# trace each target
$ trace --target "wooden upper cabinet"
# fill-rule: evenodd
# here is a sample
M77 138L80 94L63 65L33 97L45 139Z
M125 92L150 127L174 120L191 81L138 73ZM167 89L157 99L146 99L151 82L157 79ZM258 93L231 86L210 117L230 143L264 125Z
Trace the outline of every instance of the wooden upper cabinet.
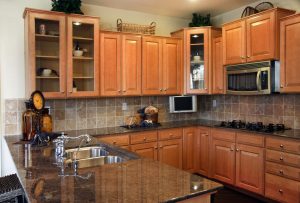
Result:
M168 94L170 95L181 94L181 43L180 39L173 38L155 37L148 36L143 38L142 53L142 95L164 95Z
M246 145L238 144L236 148L236 186L262 195L264 194L264 148L250 146Z
M141 48L142 50L141 41L141 36L135 35L124 35L126 34L122 35L122 58L121 62L122 74L122 95L130 96L137 95L141 95Z
M143 37L142 42L142 94L145 95L156 95L161 94L163 90L162 77L163 73L162 69L162 43L160 38L154 37Z
M66 53L66 19L65 14L61 13L31 9L26 9L24 13L25 27L25 39L26 71L25 75L26 79L26 97L29 97L32 92L36 90L41 90L46 98L65 98L66 96ZM51 69L53 73L47 74L43 70L44 68ZM40 31L40 27L44 25L45 27L45 32Z
M179 39L178 39L167 38L163 39L163 91L165 94L174 95L179 94L181 93L182 85L182 74L181 69L182 71L181 64L182 66L181 59L181 40Z
M67 18L67 81L67 97L80 97L99 96L100 92L99 85L99 70L100 72L99 63L99 19L93 17L73 15L68 15ZM78 47L83 51L83 55L78 55L73 51Z
M101 84L100 86L101 90L101 95L104 96L113 96L121 94L121 41L121 37L119 34L113 33L100 33L101 59L100 58L101 63L100 80Z
M280 66L281 71L280 75L281 81L281 91L286 93L290 92L294 92L296 93L300 92L299 62L300 50L300 15L298 14L293 16L285 18L281 21L280 28L280 57L281 61Z
M223 47L223 64L234 64L246 62L246 38L245 21L242 20L237 22L231 23L222 27Z
M277 58L275 50L276 43L275 42L275 36L276 38L275 31L276 27L275 20L276 15L275 11L266 13L250 18L246 20L247 34L247 62L250 62L263 60Z
M248 62L252 62L266 60L273 60L271 59L279 60L279 19L286 16L293 14L295 11L278 8L274 8L245 18L237 21L226 24L222 27L223 33L223 45L224 43L223 52L223 58L224 65L241 63Z
M159 150L159 155L158 153L159 161L161 161L163 163L173 166L177 168L182 169L182 139L175 139L173 140L160 141L158 142Z
M100 75L101 87L101 96L111 96L134 95L141 95L141 36L136 35L124 34L109 32L102 32L101 35L101 71Z
M212 93L215 94L224 94L225 92L225 71L224 71L222 55L223 55L222 48L223 46L222 41L222 37L218 37L218 38L213 39L213 46L212 44L213 50L213 55L212 60L213 58L212 73Z
M211 151L212 159L212 177L226 183L230 184L234 184L235 182L235 145L234 143L221 140L213 139L212 142L212 147Z

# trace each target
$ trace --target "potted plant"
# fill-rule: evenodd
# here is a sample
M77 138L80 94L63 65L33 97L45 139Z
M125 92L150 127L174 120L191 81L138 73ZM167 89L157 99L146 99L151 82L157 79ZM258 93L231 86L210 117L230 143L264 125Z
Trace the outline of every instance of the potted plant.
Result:
M51 0L52 2L52 9L50 10L55 11L67 13L82 14L84 14L83 13L80 8L81 6L81 0Z

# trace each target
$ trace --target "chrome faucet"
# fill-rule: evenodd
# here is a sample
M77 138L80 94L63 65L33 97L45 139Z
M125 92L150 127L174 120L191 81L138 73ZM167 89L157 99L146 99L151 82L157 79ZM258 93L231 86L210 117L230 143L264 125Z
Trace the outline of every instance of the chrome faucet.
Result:
M58 138L53 141L56 144L55 149L55 154L57 158L61 158L65 157L65 144L69 142L71 140L76 140L81 139L80 143L77 150L76 155L80 148L84 140L86 143L86 144L90 142L92 138L91 137L90 135L86 134L85 134L75 137L64 136L66 135L64 133L62 133L61 136L57 137Z

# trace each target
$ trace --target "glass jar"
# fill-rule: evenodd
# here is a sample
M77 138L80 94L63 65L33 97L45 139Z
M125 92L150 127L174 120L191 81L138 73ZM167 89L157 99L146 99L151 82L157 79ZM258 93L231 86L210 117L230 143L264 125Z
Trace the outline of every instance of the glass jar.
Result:
M50 109L46 108L44 109L43 109L41 122L42 126L42 132L46 132L48 133L52 132L52 118L50 114L49 115L49 110Z
M23 140L25 141L29 141L33 139L36 133L35 126L36 117L36 113L33 110L31 103L28 101L25 102L26 107L26 111L22 113L22 128Z

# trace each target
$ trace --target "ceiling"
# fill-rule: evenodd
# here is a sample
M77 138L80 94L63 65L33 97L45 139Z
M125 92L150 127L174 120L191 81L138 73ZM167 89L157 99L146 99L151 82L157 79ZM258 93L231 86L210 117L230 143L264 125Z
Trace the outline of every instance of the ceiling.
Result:
M258 0L83 0L83 3L92 4L107 7L136 11L154 14L159 15L170 16L182 18L186 18L190 19L192 17L192 13L197 12L195 13L207 14L209 13L213 16L238 8L257 1Z

